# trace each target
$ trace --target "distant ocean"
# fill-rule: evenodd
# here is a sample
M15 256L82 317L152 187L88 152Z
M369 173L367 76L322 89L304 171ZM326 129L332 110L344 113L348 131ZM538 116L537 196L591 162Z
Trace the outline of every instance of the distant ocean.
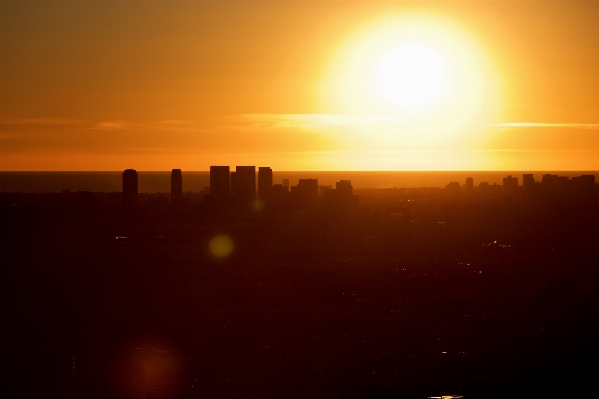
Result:
M485 182L502 184L502 178L510 175L518 177L521 185L522 173L533 173L536 180L540 180L543 174L548 173L571 177L586 174L592 174L599 178L599 171L532 171L475 171L444 171L440 172L404 171L375 172L349 171L317 172L313 171L273 171L274 184L281 184L283 179L290 179L290 184L295 186L300 178L315 178L323 185L333 185L340 180L350 180L354 188L376 188L443 187L450 182L465 183L466 177L473 177L475 185ZM117 192L122 190L121 181L122 172L110 171L106 172L0 172L0 192L60 192L67 189L72 191ZM170 192L170 171L140 171L138 176L139 192ZM183 171L183 192L200 191L204 187L209 186L209 171Z

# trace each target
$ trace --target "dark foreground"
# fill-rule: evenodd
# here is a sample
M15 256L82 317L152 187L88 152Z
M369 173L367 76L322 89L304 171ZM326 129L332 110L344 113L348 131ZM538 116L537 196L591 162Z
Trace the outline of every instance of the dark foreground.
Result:
M2 198L0 240L3 380L1 397L104 398L231 397L422 398L452 394L472 398L580 397L594 389L599 376L598 273L599 206L595 195L583 199L521 200L448 198L436 192L411 196L406 191L380 195L379 202L392 195L411 200L411 224L366 204L353 213L307 212L250 215L216 215L199 206L175 216L166 209L125 209L112 203L55 201L4 194ZM206 248L215 233L231 236L236 249L225 259L215 259Z

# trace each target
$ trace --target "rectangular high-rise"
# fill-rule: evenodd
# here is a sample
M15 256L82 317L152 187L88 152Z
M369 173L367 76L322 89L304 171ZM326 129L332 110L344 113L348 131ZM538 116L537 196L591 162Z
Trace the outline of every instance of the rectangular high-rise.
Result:
M523 174L523 184L524 190L528 192L529 191L535 186L535 180L533 174Z
M340 181L336 183L336 189L339 193L340 195L345 196L349 196L353 195L353 187L350 180L341 180Z
M182 176L181 169L172 169L171 178L171 205L175 211L180 211L182 203Z
M466 180L466 190L471 191L473 190L473 178L471 177L467 177Z
M247 209L251 207L255 200L256 196L256 173L255 166L237 166L234 176L231 181L231 196L235 205L236 205L243 209Z
M295 203L295 206L299 208L306 209L313 208L317 204L318 198L318 180L309 178L310 179L300 179L297 185L291 187L291 197Z
M353 187L350 180L341 180L336 183L336 187L333 191L333 189L324 190L323 195L323 208L329 211L344 212L357 209L359 202L359 196L353 194Z
M273 182L273 175L271 167L259 167L258 176L258 198L263 199L268 198L272 190Z
M305 195L313 198L318 196L318 179L307 178L309 179L299 179L297 187L297 191Z
M136 205L138 201L138 175L135 169L128 169L123 172L122 177L122 183L123 205Z
M506 195L514 195L517 193L518 187L518 179L517 177L513 177L510 175L506 176L508 177L503 178L503 190Z
M229 166L210 166L210 194L213 199L217 202L224 202L228 201L230 193L230 170Z

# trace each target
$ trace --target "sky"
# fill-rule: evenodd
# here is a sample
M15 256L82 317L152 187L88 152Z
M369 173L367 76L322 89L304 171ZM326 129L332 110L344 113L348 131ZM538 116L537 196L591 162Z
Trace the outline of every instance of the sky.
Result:
M279 170L599 170L599 1L590 1L304 1L132 1L0 1L0 170L171 170L207 170L210 165L265 165Z

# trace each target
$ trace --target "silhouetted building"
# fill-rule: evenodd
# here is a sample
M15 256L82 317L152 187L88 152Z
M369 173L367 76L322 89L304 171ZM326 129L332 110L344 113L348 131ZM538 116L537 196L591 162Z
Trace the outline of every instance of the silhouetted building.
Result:
M291 187L290 193L294 200L297 207L302 208L310 208L315 206L318 200L318 179L299 179L298 185Z
M336 183L336 189L329 189L324 191L323 205L324 209L331 211L347 212L358 208L359 196L353 194L353 187L350 180L342 180Z
M518 179L517 177L513 177L510 175L506 176L508 177L503 178L503 190L506 195L514 195L517 193L518 187Z
M290 180L288 179L284 179L283 178L282 183L283 186L288 188L289 190L290 184Z
M533 174L523 174L523 187L525 191L528 191L533 188L535 184L535 180Z
M542 184L547 185L545 184L550 184L558 181L559 180L559 176L557 175L548 174L544 174L542 178Z
M311 197L316 197L318 194L318 180L309 178L310 179L299 179L298 185L293 187L297 188L297 192L305 193L305 194L310 196Z
M268 199L271 195L273 183L273 173L271 167L259 167L258 176L258 197L263 200Z
M318 196L323 197L324 197L326 191L331 190L332 190L332 185L319 185L318 188Z
M459 183L460 182L451 182L445 186L448 193L460 193L461 191L461 187Z
M340 181L336 183L336 190L342 195L350 196L353 195L353 187L350 180L341 180Z
M281 184L276 184L272 186L271 197L271 203L275 208L280 207L285 204L288 199L289 195L289 191L288 187L284 186Z
M544 174L542 178L542 188L545 193L550 193L555 194L565 191L569 185L570 179L566 176L561 176L549 174Z
M573 177L571 180L574 186L581 187L586 187L593 186L595 183L595 176L593 175L580 175L582 176Z
M499 184L495 183L492 185L488 185L488 191L490 195L497 196L503 193L503 189L502 185L497 185Z
M227 203L229 199L230 191L230 179L229 166L210 166L210 195L211 199L217 203Z
M181 169L173 169L171 175L171 204L172 208L176 211L180 211L182 204L182 176Z
M472 177L468 177L467 179L466 177L466 189L469 191L473 191L473 179Z
M281 184L275 184L274 186L273 184L272 191L273 193L282 194L287 194L289 191L289 187Z
M235 172L231 173L231 196L234 204L239 208L245 210L250 209L256 198L256 175L255 166L237 166Z
M136 205L138 202L138 175L135 169L128 169L123 172L122 177L122 185L123 205Z

